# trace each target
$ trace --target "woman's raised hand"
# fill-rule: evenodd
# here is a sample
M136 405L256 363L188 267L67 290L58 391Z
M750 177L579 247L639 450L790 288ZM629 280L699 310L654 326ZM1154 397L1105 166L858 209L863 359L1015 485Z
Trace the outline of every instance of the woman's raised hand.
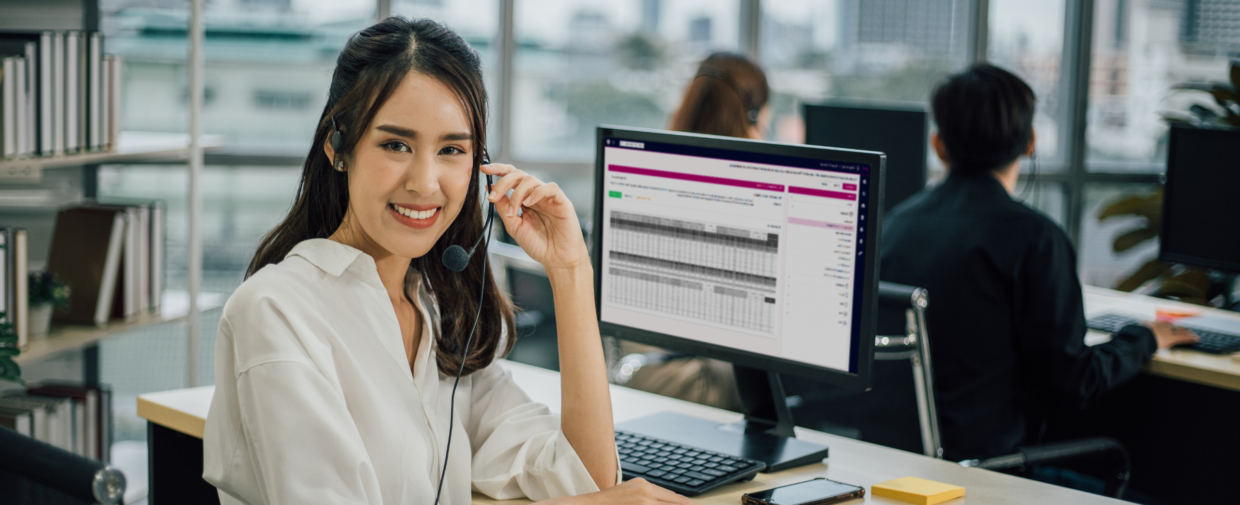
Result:
M532 258L548 269L573 268L590 265L590 261L578 219L573 206L561 189L554 183L545 183L511 165L501 164L491 164L481 166L482 173L499 176L487 198L495 204L497 212L508 232L526 252ZM513 194L505 196L511 189Z

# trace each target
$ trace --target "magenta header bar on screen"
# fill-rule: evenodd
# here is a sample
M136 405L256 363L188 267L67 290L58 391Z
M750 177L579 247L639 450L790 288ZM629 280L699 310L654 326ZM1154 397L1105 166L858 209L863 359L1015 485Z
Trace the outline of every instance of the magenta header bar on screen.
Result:
M786 189L783 185L762 183L742 180L708 176L688 174L658 170L615 165L609 165L609 171L622 173L674 179L755 189L782 192Z
M855 201L857 198L857 194L823 190L790 186L789 189L789 193L821 197Z

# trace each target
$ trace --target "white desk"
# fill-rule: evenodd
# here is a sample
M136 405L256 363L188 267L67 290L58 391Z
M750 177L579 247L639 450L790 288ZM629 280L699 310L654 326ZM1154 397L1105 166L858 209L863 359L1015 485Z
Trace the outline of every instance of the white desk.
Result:
M1146 365L1145 371L1151 374L1240 392L1240 363L1225 355L1215 355L1184 349L1171 349L1158 352L1150 363ZM1109 313L1127 315L1146 320L1153 320L1158 309L1172 309L1194 311L1213 317L1240 321L1240 313L1215 309L1101 288L1086 286L1084 290L1086 318ZM1086 341L1092 345L1110 339L1109 334L1090 330Z
M832 454L826 462L772 474L760 474L751 482L734 484L694 499L701 504L738 504L743 493L801 481L820 476L865 487L867 491L866 503L904 503L884 498L867 496L872 484L899 477L916 476L967 487L966 497L948 503L952 505L964 505L969 502L990 504L1048 503L1098 504L1123 502L985 470L964 468L952 463L797 427L797 436L808 441L828 445ZM141 395L138 400L139 415L153 423L200 439L214 387L205 387ZM673 411L724 423L736 422L742 418L739 414L647 393L619 386L611 386L611 394L616 424L661 411ZM532 397L558 411L560 404L560 386L558 373L505 360L503 365ZM497 502L475 494L475 504L522 504L523 500ZM152 446L152 460L159 460L158 446ZM151 484L153 489L158 485L153 475ZM196 471L201 472L201 461Z

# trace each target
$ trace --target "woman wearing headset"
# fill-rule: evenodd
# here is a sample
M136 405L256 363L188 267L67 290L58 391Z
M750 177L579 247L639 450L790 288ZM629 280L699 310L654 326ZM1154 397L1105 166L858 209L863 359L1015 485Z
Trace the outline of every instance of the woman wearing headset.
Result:
M608 389L593 300L592 268L572 204L554 183L546 184L509 165L485 165L486 99L478 56L459 36L436 22L393 17L353 35L341 52L294 204L285 220L262 240L243 283L226 304L216 343L216 389L204 435L204 479L219 488L221 503L278 504L333 503L367 504L470 503L472 489L496 498L560 499L568 503L689 503L682 497L639 480L620 484ZM499 177L487 196L508 231L531 256L545 266L554 291L562 368L562 419L530 400L494 360L513 347L513 311L486 269L485 254L458 257L460 273L450 270L443 253L455 245L473 245L486 232L479 185L482 174Z

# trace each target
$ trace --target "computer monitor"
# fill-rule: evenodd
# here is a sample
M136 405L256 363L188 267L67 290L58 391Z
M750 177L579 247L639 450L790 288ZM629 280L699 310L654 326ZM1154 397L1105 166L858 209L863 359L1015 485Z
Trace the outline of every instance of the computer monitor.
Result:
M858 390L868 390L875 332L881 204L884 160L882 153L799 145L790 145L716 136L603 126L597 134L596 191L592 245L600 327L605 335L733 362L746 420L741 426L719 426L703 420L668 413L624 424L619 429L767 462L768 472L819 461L826 456L826 448L791 438L793 423L778 374L791 374Z
M908 198L925 188L927 177L928 135L928 116L924 107L916 104L880 103L845 101L830 101L825 103L804 105L806 144L876 151L887 154L883 211L889 211Z
M1160 260L1181 263L1240 273L1240 222L1236 218L1235 190L1240 186L1240 131L1184 127L1172 127L1171 131L1161 221Z

